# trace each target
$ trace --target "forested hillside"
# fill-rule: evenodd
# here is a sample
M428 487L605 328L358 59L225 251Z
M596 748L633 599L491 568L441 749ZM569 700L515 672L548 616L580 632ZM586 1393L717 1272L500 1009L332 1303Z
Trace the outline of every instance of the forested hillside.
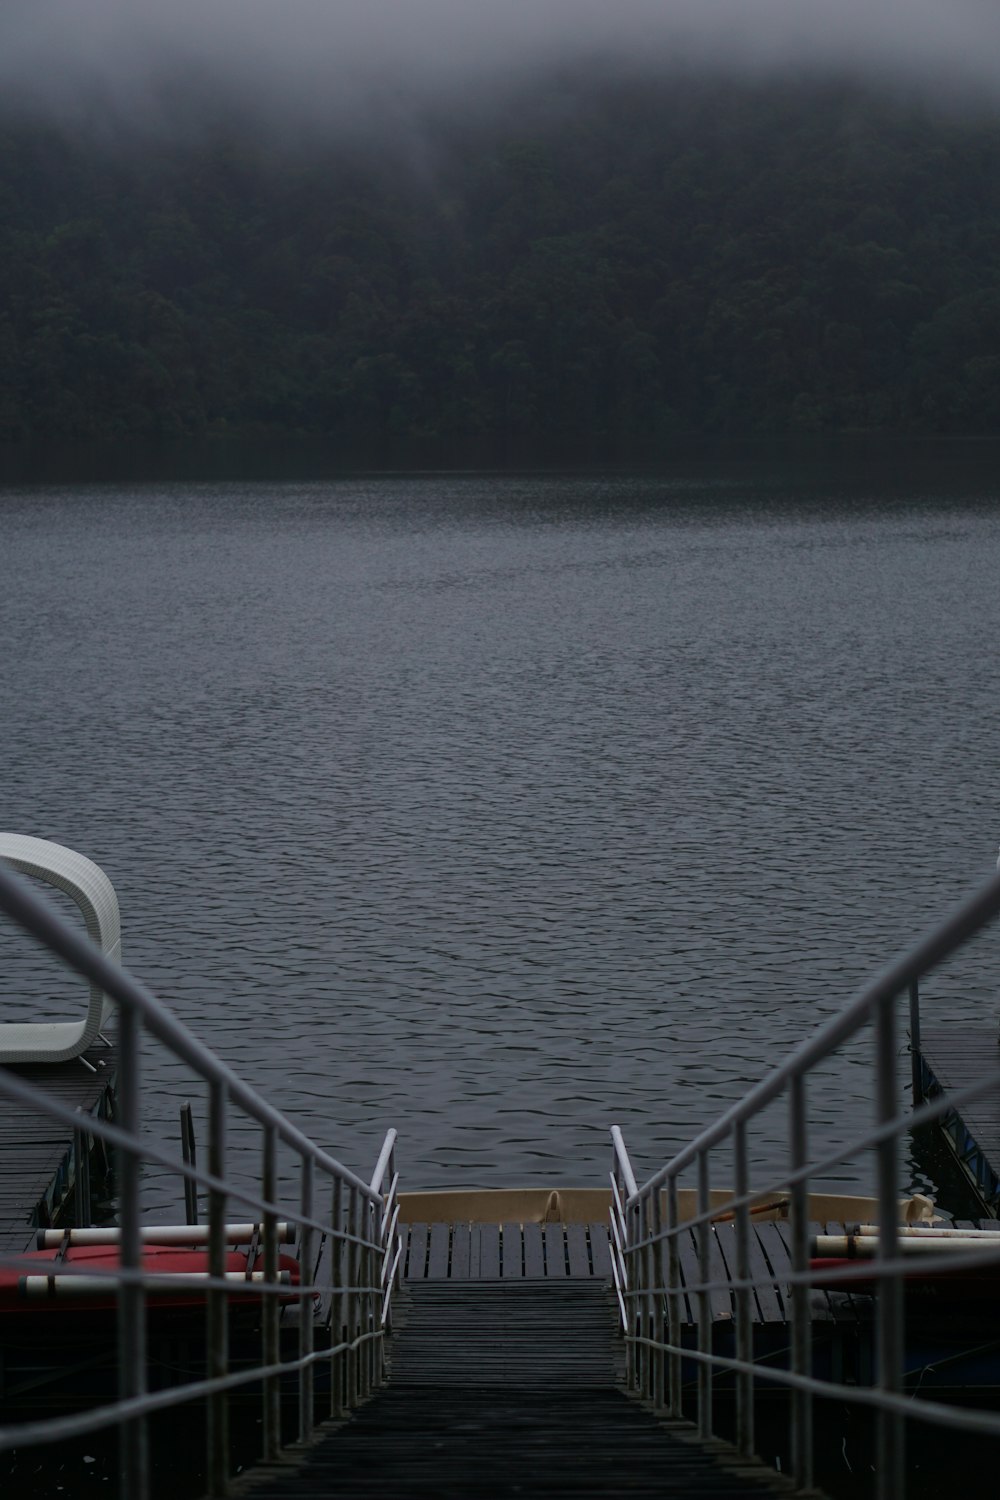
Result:
M841 87L680 81L589 86L576 80L537 100L387 135L298 144L234 126L98 143L89 135L0 117L0 437L4 440L184 436L216 431L284 430L371 437L563 434L652 439L678 433L831 429L979 433L1000 427L1000 123Z

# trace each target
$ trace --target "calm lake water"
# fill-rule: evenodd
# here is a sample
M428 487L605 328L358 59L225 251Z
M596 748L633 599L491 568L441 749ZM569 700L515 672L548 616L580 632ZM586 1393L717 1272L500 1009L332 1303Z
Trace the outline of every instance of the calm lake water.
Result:
M390 476L322 481L50 486L0 490L3 669L1 826L54 838L92 855L110 874L121 896L127 964L221 1055L350 1166L369 1170L386 1126L398 1127L407 1186L602 1182L612 1121L622 1124L641 1173L652 1169L844 1003L868 976L993 869L1000 830L1000 507L989 454L957 476L947 468L702 463L643 476ZM853 1047L814 1087L814 1144L847 1142L872 1116L869 1051ZM999 937L991 932L927 987L927 1013L977 1017L997 1011ZM183 1069L146 1048L148 1129L177 1139L177 1104L193 1094ZM759 1180L780 1162L781 1111L753 1136ZM234 1155L248 1177L257 1163L257 1137L234 1124ZM864 1159L831 1174L830 1182L867 1191L874 1175ZM149 1172L150 1205L177 1213L178 1191ZM930 1170L916 1151L911 1180L922 1187ZM19 994L25 959L7 958Z

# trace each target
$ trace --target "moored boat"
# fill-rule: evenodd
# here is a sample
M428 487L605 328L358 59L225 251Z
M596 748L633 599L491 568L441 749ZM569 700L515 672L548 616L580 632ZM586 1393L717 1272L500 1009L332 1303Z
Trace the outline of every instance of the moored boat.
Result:
M118 1244L71 1244L23 1253L13 1268L0 1269L0 1318L62 1312L108 1313L117 1308L116 1279L122 1263ZM208 1250L169 1244L145 1243L142 1250L142 1271L148 1287L147 1302L148 1311L204 1309L209 1272ZM230 1300L260 1299L265 1276L262 1253L254 1245L250 1252L230 1249L226 1252L224 1276ZM279 1256L278 1284L292 1288L299 1284L299 1262L290 1255ZM298 1300L292 1290L281 1301Z

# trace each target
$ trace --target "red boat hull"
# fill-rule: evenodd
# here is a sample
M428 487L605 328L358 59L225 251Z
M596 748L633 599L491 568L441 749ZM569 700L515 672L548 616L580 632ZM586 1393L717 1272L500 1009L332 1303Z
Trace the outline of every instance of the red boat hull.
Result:
M58 1250L25 1252L18 1270L0 1269L0 1316L81 1313L88 1315L116 1310L117 1302L114 1284L109 1282L108 1292L99 1291L86 1296L61 1295L55 1282L49 1281L48 1294L27 1295L25 1278L51 1277L72 1268L93 1276L118 1270L120 1263L118 1246L72 1246L57 1260ZM150 1274L208 1275L208 1250L148 1244L143 1247L142 1266ZM206 1291L194 1282L180 1290L162 1291L151 1289L146 1296L149 1311L205 1308ZM224 1269L230 1273L244 1275L247 1269L247 1254L228 1250ZM299 1284L299 1264L292 1256L279 1256L279 1270L287 1272L292 1286ZM233 1286L229 1300L242 1303L254 1300L254 1292ZM263 1256L259 1254L250 1270L263 1271ZM298 1300L291 1294L278 1300L291 1301Z
M907 1297L934 1299L942 1303L995 1303L1000 1300L1000 1276L978 1268L972 1271L962 1269L928 1274L916 1267L903 1277ZM811 1284L815 1289L877 1295L878 1283L869 1263L857 1258L822 1258L810 1260ZM830 1279L829 1273L835 1270L841 1272L849 1269L852 1273L849 1277Z

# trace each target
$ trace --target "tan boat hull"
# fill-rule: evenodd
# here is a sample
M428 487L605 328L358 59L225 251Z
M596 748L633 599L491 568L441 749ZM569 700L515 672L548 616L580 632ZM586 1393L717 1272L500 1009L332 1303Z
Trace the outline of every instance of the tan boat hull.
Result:
M479 1190L435 1190L400 1194L400 1220L404 1223L590 1223L606 1221L610 1207L610 1188L543 1188ZM877 1218L877 1200L864 1196L814 1194L809 1197L809 1219L816 1223L866 1222ZM788 1219L791 1199L787 1193L761 1194L752 1211L756 1221ZM934 1204L925 1197L918 1195L899 1201L901 1223L931 1222ZM694 1217L697 1211L697 1195L694 1189L680 1189L678 1208L681 1223ZM710 1194L713 1208L718 1209L720 1218L732 1217L725 1210L733 1194L727 1189L716 1189Z

